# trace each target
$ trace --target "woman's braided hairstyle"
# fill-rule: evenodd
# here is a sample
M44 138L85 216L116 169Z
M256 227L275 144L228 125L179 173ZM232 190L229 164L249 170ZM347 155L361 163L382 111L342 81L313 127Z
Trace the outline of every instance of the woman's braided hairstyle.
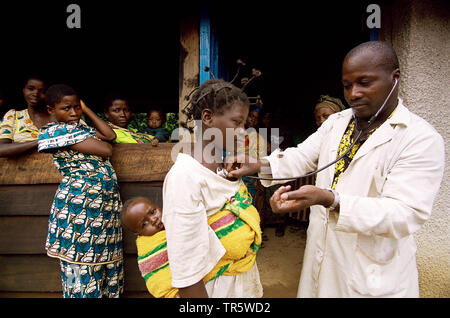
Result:
M233 102L238 101L248 105L249 101L247 95L239 88L230 83L220 79L211 79L206 81L199 87L192 91L193 95L190 99L190 101L181 112L187 116L186 122L180 122L181 126L192 132L194 128L188 127L188 123L197 120L201 120L201 114L204 109L210 109L215 113L221 114L233 104Z

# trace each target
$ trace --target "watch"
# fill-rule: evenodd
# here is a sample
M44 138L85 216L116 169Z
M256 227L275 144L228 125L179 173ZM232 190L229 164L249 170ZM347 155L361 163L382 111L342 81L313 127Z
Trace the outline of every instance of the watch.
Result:
M334 196L334 200L332 204L328 207L331 211L335 210L337 206L338 206L340 202L340 198L339 194L336 190L329 188L327 188L328 191L332 192Z

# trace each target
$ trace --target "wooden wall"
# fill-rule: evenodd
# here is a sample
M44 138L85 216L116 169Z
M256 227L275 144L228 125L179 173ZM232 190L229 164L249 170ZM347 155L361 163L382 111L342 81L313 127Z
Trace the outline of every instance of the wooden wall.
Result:
M0 297L61 297L61 281L58 260L47 256L44 249L49 211L57 187L61 178L52 161L51 155L46 154L33 153L15 158L0 158ZM172 165L171 151L174 144L162 143L157 147L146 144L114 144L114 153L111 161L117 173L122 201L135 196L146 196L160 205L162 204L162 184L165 176ZM124 297L151 297L147 291L137 265L135 236L124 228L125 280L125 288Z

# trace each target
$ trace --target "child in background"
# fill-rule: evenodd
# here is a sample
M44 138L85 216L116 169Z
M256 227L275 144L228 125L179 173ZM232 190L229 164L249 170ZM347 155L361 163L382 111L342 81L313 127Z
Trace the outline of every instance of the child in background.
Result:
M125 202L121 214L122 224L138 236L136 242L138 254L138 263L141 274L145 280L147 288L152 295L157 298L164 297L168 298L179 297L177 288L172 287L170 270L168 262L166 235L162 221L162 209L144 197L135 197ZM259 218L258 211L248 202L242 199L247 195L244 193L232 202L231 201L218 213L208 219L208 224L214 231L227 252L210 272L202 280L207 282L222 275L234 275L245 272L253 266L261 241L261 237L259 229Z
M229 180L216 173L225 167L222 159L223 153L236 152L226 141L227 128L237 131L241 137L245 135L244 125L249 111L249 103L246 94L240 89L229 83L215 79L206 81L193 93L189 105L183 110L188 121L194 120L202 125L196 127L201 137L206 129L215 128L221 132L221 136L210 140L199 140L191 143L189 153L179 153L174 164L166 176L163 186L163 222L165 227L169 265L172 277L172 286L178 288L181 297L262 297L262 287L256 262L246 272L230 276L222 275L205 283L203 279L216 265L227 252L215 233L208 224L208 219L219 214L225 205L235 200L252 201L241 179ZM182 123L183 127L187 127L187 123Z
M168 130L164 127L162 127L165 121L165 117L162 111L155 109L151 109L147 114L147 123L148 127L143 127L142 132L152 135L161 142L165 142L169 140L169 134Z
M41 127L38 143L38 151L52 153L54 163L63 178L56 192L51 208L45 247L48 256L60 259L63 293L64 298L84 298L119 297L123 291L124 274L123 269L122 232L119 212L121 204L116 174L108 158L112 155L112 146L108 143L116 138L114 131L80 100L76 92L67 85L60 84L49 87L46 93L47 112L56 120ZM92 121L96 129L79 122L83 113Z

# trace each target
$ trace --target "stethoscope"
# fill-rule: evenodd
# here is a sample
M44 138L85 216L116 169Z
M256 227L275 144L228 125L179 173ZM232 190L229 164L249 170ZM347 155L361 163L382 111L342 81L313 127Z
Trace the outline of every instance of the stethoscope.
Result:
M375 115L372 116L368 122L368 124L364 129L360 130L357 136L346 152L340 156L335 160L320 168L314 171L301 176L288 177L282 178L271 178L267 177L247 176L245 177L260 180L268 180L272 181L285 180L292 180L299 179L311 176L316 174L324 170L337 162L349 154L352 149L357 143L361 137L364 132L368 131L373 123L377 118L380 113L384 108L387 102L391 96L398 84L398 80L399 79L395 78L395 82L391 90L384 101L382 105ZM353 116L355 120L356 127L359 128L357 116L353 112Z

